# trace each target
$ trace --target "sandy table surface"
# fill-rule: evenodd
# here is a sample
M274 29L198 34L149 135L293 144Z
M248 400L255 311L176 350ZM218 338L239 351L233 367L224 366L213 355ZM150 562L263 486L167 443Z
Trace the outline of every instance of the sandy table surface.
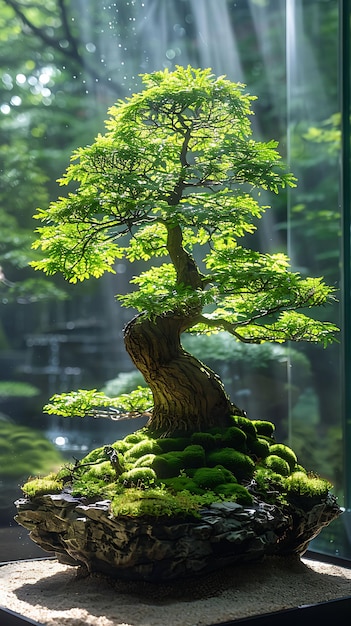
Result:
M171 584L132 583L112 580L99 575L81 576L78 569L63 565L54 560L20 561L0 566L0 605L47 626L134 626L206 626L245 617L351 596L351 569L303 558L291 557L266 557L262 562L251 564L237 565L197 580L185 580Z

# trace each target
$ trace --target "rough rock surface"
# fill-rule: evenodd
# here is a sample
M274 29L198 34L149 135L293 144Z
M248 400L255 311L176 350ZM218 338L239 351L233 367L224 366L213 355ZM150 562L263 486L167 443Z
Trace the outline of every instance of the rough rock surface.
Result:
M31 531L30 537L45 550L54 553L60 562L70 565L83 566L90 572L101 572L117 578L155 582L202 575L240 561L245 562L258 559L264 555L303 554L310 540L323 528L341 513L333 496L329 495L325 500L311 506L308 511L290 505L280 507L255 500L252 506L244 506L231 502L219 502L201 510L201 517L184 520L121 517L113 518L109 510L110 501L88 503L81 498L75 498L64 492L57 495L45 495L32 500L20 499L16 503L18 513L16 519L18 523Z

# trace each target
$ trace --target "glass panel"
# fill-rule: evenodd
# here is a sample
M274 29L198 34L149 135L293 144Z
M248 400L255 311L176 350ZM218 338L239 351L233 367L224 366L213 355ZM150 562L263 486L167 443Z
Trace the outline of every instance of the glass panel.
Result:
M340 52L340 92L341 114L341 189L342 225L342 342L343 364L342 372L343 394L342 410L344 425L343 433L344 465L344 496L345 512L342 520L348 547L347 553L349 556L351 540L351 425L350 417L351 405L351 334L351 233L351 181L350 177L351 165L351 48L350 40L351 20L351 3L348 1L340 4L340 39L341 43Z
M289 164L299 180L297 188L288 192L288 252L297 270L308 275L324 276L328 283L335 286L338 301L342 287L340 260L342 248L340 202L340 164L341 160L339 72L338 65L339 41L338 34L339 2L306 2L299 0L288 0L286 18L287 83L288 121L287 131ZM304 359L304 369L300 370L302 361L289 359L289 393L290 403L288 437L302 464L328 478L342 503L344 494L343 457L342 435L343 384L340 365L343 354L341 342L325 348L305 344L298 348L299 359ZM350 546L341 519L322 533L313 543L314 549L351 557ZM325 309L321 313L323 319L329 319L341 327L342 316L341 303Z
M64 3L48 0L44 8L0 0L1 25L0 62L3 70L0 93L3 170L0 174L0 263L3 269L0 275L0 403L2 436L0 520L0 560L37 556L36 548L12 520L15 511L10 502L21 495L19 485L30 474L44 473L48 468L37 465L46 444L27 428L34 429L50 442L50 464L82 457L87 450L119 438L141 425L141 421L115 423L90 418L69 420L43 414L41 407L53 393L82 388L102 388L113 378L113 394L135 386L135 373L122 345L123 328L131 314L114 301L114 294L127 292L129 278L138 271L122 262L116 265L116 275L71 287L58 278L42 280L27 267L31 234L36 225L31 218L37 206L45 206L61 192L54 181L63 174L72 149L91 142L103 130L107 107L141 87L139 74L178 65L211 66L215 74L226 74L230 80L246 82L248 91L258 96L253 123L255 138L279 140L281 154L299 179L299 186L286 195L262 197L262 203L271 205L255 238L257 248L265 252L288 251L296 269L309 275L324 275L327 281L340 288L340 114L338 72L338 0L149 0L112 3L80 0ZM246 409L250 417L272 420L277 425L277 438L289 442L299 454L302 463L329 477L341 499L343 494L341 346L336 344L327 349L305 346L242 346L219 339L191 346L220 373L234 401ZM343 525L333 524L316 547L323 551L350 555ZM342 316L338 306L321 313L340 325Z

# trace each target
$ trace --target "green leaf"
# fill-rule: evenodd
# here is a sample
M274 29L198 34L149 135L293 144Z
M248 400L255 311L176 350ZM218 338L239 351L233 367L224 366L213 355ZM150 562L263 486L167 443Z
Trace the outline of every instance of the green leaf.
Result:
M111 398L100 392L95 389L91 390L79 390L68 393L56 394L51 398L49 403L45 405L43 409L45 413L59 415L65 417L84 417L90 414L96 415L101 408L111 408L116 409L114 414L117 419L119 414L135 412L142 413L148 410L152 407L152 397L151 390L146 387L137 387L137 389L127 394L122 394L116 397Z

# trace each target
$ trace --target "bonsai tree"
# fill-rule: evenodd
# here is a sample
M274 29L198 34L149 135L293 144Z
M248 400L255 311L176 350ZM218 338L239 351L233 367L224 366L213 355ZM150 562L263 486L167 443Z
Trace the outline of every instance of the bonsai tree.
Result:
M246 94L243 86L212 75L210 71L179 67L173 72L165 71L144 75L145 90L111 108L105 136L98 136L93 145L77 150L61 184L76 183L76 189L36 216L43 221L36 246L41 247L46 257L33 265L49 274L59 271L72 283L113 270L115 259L142 260L165 257L165 262L151 267L132 280L139 288L119 298L138 312L125 328L125 347L148 386L111 399L102 392L84 390L54 396L45 410L67 416L110 413L114 416L149 414L149 424L122 439L89 452L84 458L48 476L29 480L22 488L27 499L17 501L17 521L31 530L31 537L46 550L55 551L62 562L126 578L156 581L206 573L229 563L269 554L303 553L310 539L341 513L327 481L307 473L290 447L275 442L272 422L246 418L244 411L231 402L218 375L182 347L181 333L214 333L224 330L244 343L299 341L330 343L336 329L331 323L316 320L306 315L309 309L332 300L332 290L319 278L304 278L291 270L285 254L263 254L240 245L239 239L255 231L255 223L265 209L258 202L260 189L276 192L295 181L292 175L285 172L274 142L262 143L251 140L250 107L253 97Z
M113 271L115 261L124 258L131 262L165 257L165 262L151 267L130 281L139 287L130 293L119 297L123 304L139 311L125 329L125 346L133 362L144 377L152 393L152 409L148 426L154 432L165 435L180 431L205 430L214 426L228 426L231 414L244 414L230 400L219 377L205 365L183 349L179 338L185 332L210 334L225 330L237 340L247 343L298 341L321 342L325 345L333 339L336 328L330 323L308 317L308 310L331 301L333 292L320 278L303 277L289 268L289 259L282 253L264 254L240 245L240 239L255 231L257 220L268 207L259 205L260 189L278 193L280 189L295 185L295 177L284 170L275 141L259 142L251 138L251 103L255 98L245 92L244 86L213 75L210 70L178 67L172 72L165 70L143 75L144 90L111 107L105 136L99 135L94 143L75 152L60 185L74 184L77 189L36 214L42 222L35 245L44 251L44 259L31 264L50 275L60 271L68 281L75 282ZM112 400L94 392L56 397L47 410L66 415L88 412L89 407L112 404Z

